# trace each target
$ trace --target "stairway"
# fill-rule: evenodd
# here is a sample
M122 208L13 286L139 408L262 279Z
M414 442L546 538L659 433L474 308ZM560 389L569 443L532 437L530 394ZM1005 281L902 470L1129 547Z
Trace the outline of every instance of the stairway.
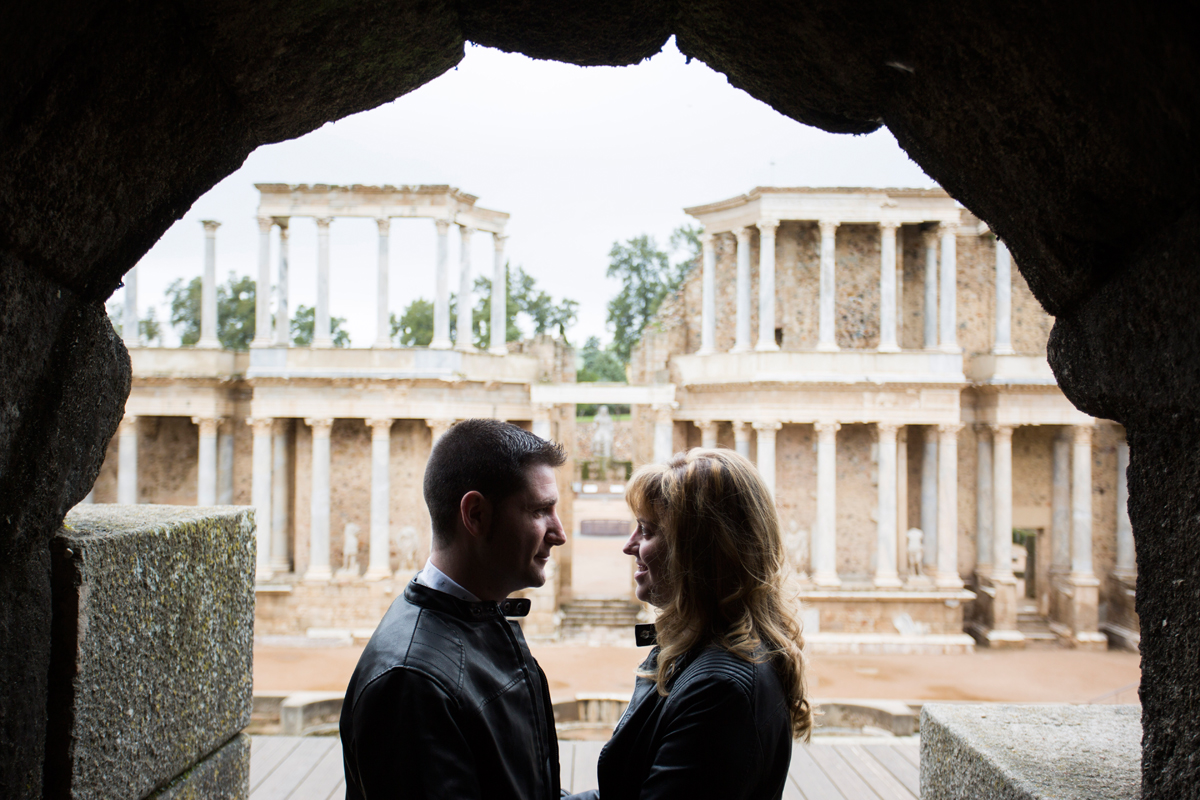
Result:
M638 621L638 615L642 608L640 604L623 597L577 597L561 605L560 640L565 643L610 644L634 645L634 626Z
M1027 649L1033 648L1046 649L1058 646L1058 638L1050 628L1046 618L1038 614L1035 605L1022 605L1018 610L1017 629L1024 635Z

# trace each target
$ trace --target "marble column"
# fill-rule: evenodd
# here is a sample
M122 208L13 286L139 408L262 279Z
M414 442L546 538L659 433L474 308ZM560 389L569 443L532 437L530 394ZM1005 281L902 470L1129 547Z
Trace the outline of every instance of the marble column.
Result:
M756 422L752 425L756 432L757 446L757 468L772 496L774 498L776 490L776 443L777 433L781 428L781 423L774 421Z
M716 269L714 243L714 235L710 233L705 233L700 236L702 247L702 291L701 324L701 345L698 352L702 355L712 354L715 350L715 275Z
M376 418L365 420L372 432L370 539L369 562L365 576L365 580L379 580L391 577L389 542L389 512L390 432L393 422L391 418Z
M957 558L958 521L957 472L957 436L963 425L956 423L938 425L938 529L937 568L936 583L939 589L960 589L963 585L958 569Z
M318 243L317 266L317 287L314 317L314 329L312 343L312 348L329 348L333 346L330 311L330 226L333 220L329 217L316 218Z
M708 449L715 449L717 446L718 422L705 419L694 422L701 433L701 447Z
M750 428L749 424L741 421L734 421L733 426L735 441L735 451L740 455L748 459L750 454Z
M1052 473L1052 494L1051 498L1052 516L1051 536L1052 570L1059 573L1065 573L1070 569L1071 503L1070 470L1071 445L1064 428L1053 442Z
M1013 577L1012 564L1013 495L1012 488L1012 443L1013 427L1006 425L993 425L994 451L994 466L992 574L994 578L1009 578Z
M753 227L744 227L736 231L736 321L735 344L730 352L745 352L751 350L751 280L750 241Z
M127 348L139 347L137 280L137 273L138 267L135 263L125 274L123 278L124 288L124 301L122 317L122 339Z
M393 347L390 332L389 303L389 249L390 219L386 217L376 218L378 237L377 276L376 296L377 310L377 330L375 344L375 348L388 348Z
M654 462L662 464L669 462L674 453L673 432L674 434L673 404L668 403L653 405L655 416L654 441Z
M1127 472L1129 464L1129 445L1125 439L1118 442L1116 450L1117 456L1116 560L1114 574L1123 580L1130 581L1136 576L1136 555L1135 546L1128 509L1128 491Z
M287 218L277 218L276 222L279 227L279 254L276 287L276 298L275 331L274 342L276 346L285 347L289 346L291 342L288 278L289 272L289 227Z
M956 265L956 249L957 223L943 223L940 227L941 243L940 310L940 349L945 352L956 353L961 352L956 339L957 320L956 315L957 270Z
M925 349L935 349L938 345L938 288L937 275L938 267L937 234L935 230L927 230L922 233L925 250L924 289L924 332L923 343Z
M450 335L449 287L448 264L448 232L450 224L448 220L435 220L437 236L435 294L434 307L434 326L433 337L430 345L430 349L448 349L452 347Z
M983 577L991 574L993 561L993 528L996 514L993 499L999 489L993 478L993 467L997 456L993 456L993 444L990 425L978 422L975 426L977 441L976 532L976 576Z
M923 536L923 565L930 570L936 569L937 561L938 480L938 444L936 436L936 429L932 426L923 426L923 451L921 482L921 502L920 517Z
M286 573L290 571L288 531L290 506L289 499L289 437L290 421L277 418L272 428L271 516L271 547L270 564L273 572Z
M197 506L214 506L217 500L217 439L218 427L221 422L220 418L192 417L192 423L198 426L198 469Z
M1073 578L1083 576L1092 577L1094 573L1092 551L1092 426L1073 426L1072 477L1071 574Z
M118 470L117 503L122 504L138 504L138 418L127 413L121 421L118 428Z
M234 437L229 420L218 427L217 442L218 453L217 466L217 505L233 505L233 497Z
M426 420L427 425L431 431L431 447L436 444L443 434L455 423L455 419L435 418ZM537 427L536 418L534 424L534 432L536 433Z
M819 422L814 425L818 437L817 458L817 497L816 528L812 537L811 556L812 579L815 585L822 588L835 588L841 585L837 572L836 552L836 434L841 424L834 422Z
M490 340L489 352L496 355L507 355L507 271L505 257L505 245L507 237L494 232L493 236L494 252L494 260L492 282L491 303Z
M270 564L270 542L272 518L271 512L272 430L274 421L270 418L252 418L247 419L253 433L252 470L252 491L251 504L255 511L256 539L256 580L261 581L269 579L273 575Z
M457 327L455 339L455 349L464 352L474 352L475 348L472 339L472 301L471 239L475 231L473 227L462 225L460 229L460 282L457 305Z
M899 578L896 559L897 553L897 424L879 422L876 426L878 438L878 495L876 565L874 585L880 589L896 588L901 585Z
M271 342L270 290L271 283L270 266L270 235L273 223L270 217L258 217L259 237L258 262L256 285L256 302L255 335L250 345L257 347L269 346Z
M776 302L775 271L776 265L775 238L777 229L780 224L778 220L761 220L757 226L760 232L759 275L759 334L755 350L768 352L780 349L775 341L775 312Z
M552 440L552 420L551 416L553 408L551 404L538 403L533 406L532 433L545 440Z
M819 286L819 332L817 350L829 352L839 350L836 341L835 302L836 298L836 230L839 225L838 221L820 220L818 224L821 236Z
M908 426L900 426L897 431L896 466L897 481L896 526L896 562L900 573L907 574L907 531L909 527L908 496Z
M880 222L881 248L880 294L880 339L878 349L882 352L896 352L900 350L897 338L897 276L896 233L899 223L891 221Z
M333 420L328 418L321 419L309 418L304 421L312 428L312 450L309 565L303 579L307 581L329 581L332 576L330 565L330 496L331 490L330 467L330 443Z
M195 347L200 348L221 348L218 336L216 254L216 232L222 223L212 220L203 220L202 224L205 232L205 256L201 292L201 324L200 337Z
M992 352L997 355L1008 355L1014 353L1011 342L1011 259L1006 245L998 238L995 242L995 334Z
M896 291L895 311L896 319L896 337L898 347L902 347L905 315L904 310L904 259L903 228L898 225L896 233L895 283Z

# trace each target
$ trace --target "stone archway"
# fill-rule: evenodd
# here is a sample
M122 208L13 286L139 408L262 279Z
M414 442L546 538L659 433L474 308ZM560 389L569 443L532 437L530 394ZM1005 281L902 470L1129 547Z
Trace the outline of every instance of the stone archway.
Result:
M1163 9L1119 1L1085 8L1066 4L866 4L852 8L827 0L789 6L717 0L696 4L633 0L566 6L546 0L406 4L361 0L340 5L153 4L20 7L2 13L0 66L0 365L7 380L0 392L0 680L4 687L0 784L7 794L38 795L50 614L46 541L93 480L129 389L129 359L104 319L102 303L132 264L190 204L260 145L296 136L336 118L389 101L448 70L461 58L464 40L585 65L637 63L674 34L681 51L725 73L733 84L800 121L835 132L863 133L886 123L911 157L1007 241L1037 298L1057 317L1049 354L1064 392L1084 411L1123 422L1129 432L1131 515L1138 544L1138 612L1143 620L1144 796L1186 797L1200 784L1200 767L1191 756L1200 740L1200 499L1200 424L1197 420L1200 340L1192 318L1200 293L1194 255L1200 245L1200 214L1196 207L1200 81L1195 34Z

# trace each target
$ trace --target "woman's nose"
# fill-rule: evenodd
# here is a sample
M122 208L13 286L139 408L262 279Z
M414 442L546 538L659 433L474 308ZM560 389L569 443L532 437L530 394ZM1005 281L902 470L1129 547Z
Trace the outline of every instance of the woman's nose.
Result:
M623 547L622 552L628 555L636 556L638 552L638 531L635 529Z

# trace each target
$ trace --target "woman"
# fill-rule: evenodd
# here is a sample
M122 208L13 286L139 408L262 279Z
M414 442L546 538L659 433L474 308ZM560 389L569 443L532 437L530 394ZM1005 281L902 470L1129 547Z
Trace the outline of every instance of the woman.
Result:
M622 551L636 558L636 596L658 607L657 645L640 667L632 702L599 757L598 790L576 796L582 800L640 798L781 798L785 786L793 738L807 738L812 724L810 706L805 696L802 642L798 625L783 591L784 558L778 520L770 494L751 462L731 451L694 449L668 463L640 468L627 487L627 498L639 524Z

